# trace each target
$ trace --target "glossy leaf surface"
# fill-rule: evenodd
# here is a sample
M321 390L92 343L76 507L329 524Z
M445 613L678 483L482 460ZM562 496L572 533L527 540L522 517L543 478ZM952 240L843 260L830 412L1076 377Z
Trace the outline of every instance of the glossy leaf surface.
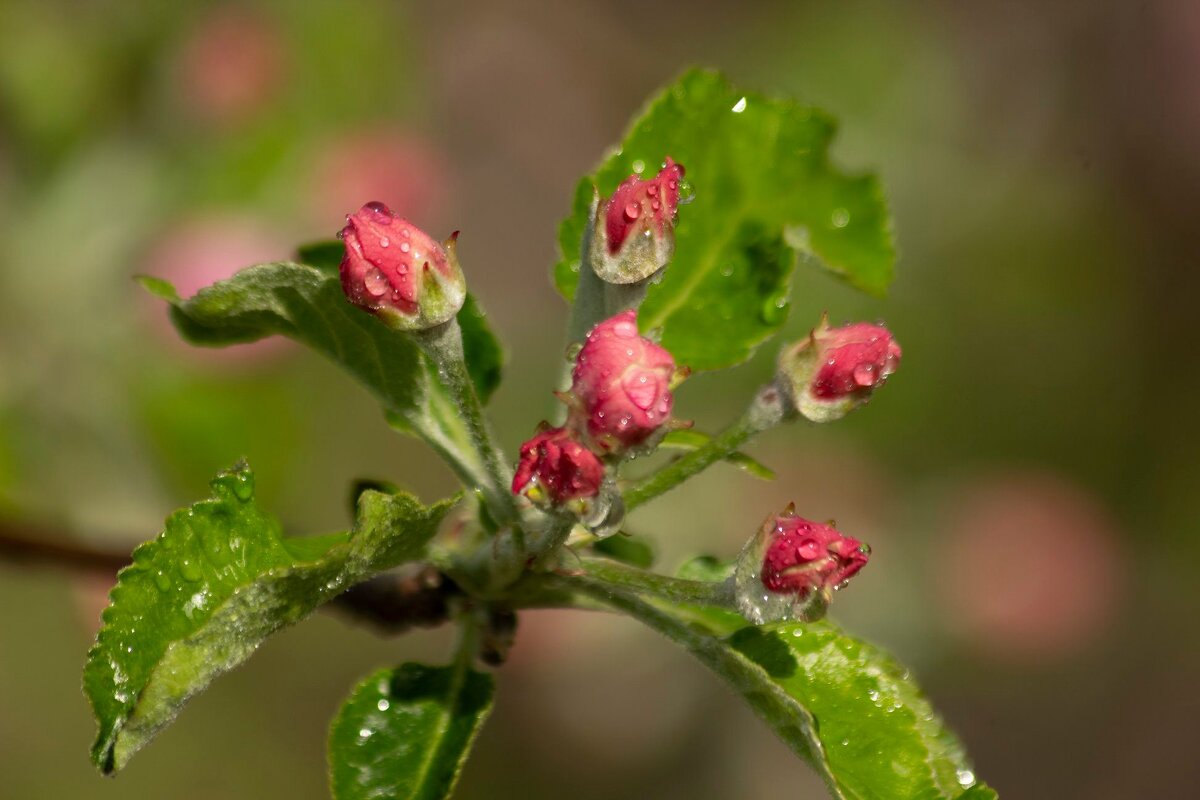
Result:
M440 800L450 795L473 741L491 709L494 687L492 676L472 670L464 660L450 667L432 667L411 663L374 673L358 686L334 720L329 737L330 784L333 800L366 800L377 797L392 800Z
M675 256L657 285L651 286L638 318L643 331L662 327L662 344L682 363L698 371L739 364L784 323L795 255L810 257L866 292L883 293L891 279L894 259L889 217L878 181L871 175L849 175L830 164L829 148L835 132L835 122L820 110L794 102L742 90L712 71L690 71L654 98L634 121L620 144L576 190L571 215L559 227L560 258L554 280L564 295L571 299L579 279L580 251L595 186L606 197L631 173L653 174L668 155L683 165L696 198L678 211Z
M84 687L100 726L92 758L105 773L115 771L175 716L186 701L220 674L244 662L270 633L300 620L345 589L388 568L419 557L454 501L426 508L410 495L366 492L359 498L357 523L353 532L310 538L285 539L278 521L259 507L254 497L254 477L242 464L212 481L213 497L170 515L161 535L135 549L131 564L120 572L84 671Z

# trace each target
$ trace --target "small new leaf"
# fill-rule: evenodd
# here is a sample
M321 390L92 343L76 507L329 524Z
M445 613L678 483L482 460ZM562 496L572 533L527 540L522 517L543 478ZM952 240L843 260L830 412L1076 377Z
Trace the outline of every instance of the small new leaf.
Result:
M668 433L663 439L660 446L665 448L689 451L697 449L708 443L712 437L694 429L680 429ZM773 480L777 477L774 470L744 452L736 451L726 456L723 460L739 468L748 474L763 480Z
M617 149L577 187L571 216L559 228L560 260L554 273L557 286L570 299L579 278L581 245L595 186L605 196L634 171L654 172L667 155L684 166L696 199L679 210L674 255L659 284L651 287L638 318L643 331L662 327L662 343L679 361L695 370L718 369L742 362L784 323L792 269L797 256L811 258L866 292L882 294L891 280L894 258L890 221L878 180L870 175L849 175L831 165L828 152L835 130L835 121L819 110L792 101L744 91L714 72L691 70L653 99L631 126Z
M471 670L467 659L448 667L432 667L411 663L374 673L357 687L332 723L329 740L330 783L333 800L367 800L372 797L393 800L441 800L450 796L475 737L491 710L494 688L492 676Z
M134 550L132 564L120 572L84 671L84 687L100 726L91 757L104 773L121 769L134 753L174 718L189 698L206 687L212 679L245 661L268 635L303 618L348 587L393 566L420 557L454 499L426 508L410 495L367 491L360 497L357 523L353 532L305 539L284 539L279 523L255 502L253 473L243 464L212 481L213 497L170 515L160 536Z

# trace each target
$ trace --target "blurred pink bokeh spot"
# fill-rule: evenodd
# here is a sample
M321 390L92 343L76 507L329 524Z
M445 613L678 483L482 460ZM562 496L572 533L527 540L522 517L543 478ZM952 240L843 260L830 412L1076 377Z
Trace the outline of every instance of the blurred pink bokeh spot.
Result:
M936 566L943 611L950 625L975 648L992 656L1019 661L1049 661L1071 656L1094 642L1109 624L1124 586L1119 540L1108 512L1090 493L1056 476L1036 473L1016 473L981 479L963 487L949 515Z
M140 272L172 282L181 297L186 298L212 283L230 277L242 268L259 263L289 258L292 248L285 237L248 218L211 217L184 221L164 231L148 252ZM167 341L176 343L199 360L224 363L257 362L276 357L289 349L289 342L281 337L271 337L252 343L217 349L193 347L183 344L170 324L164 304L155 298L147 299L156 332Z
M279 31L269 18L244 9L230 6L213 10L201 20L179 51L179 80L182 100L190 112L212 124L229 125L248 117L268 103L282 85L285 76L286 48Z
M312 204L311 212L317 224L329 226L330 233L340 227L345 216L369 201L382 201L398 215L416 221L429 230L439 229L448 191L448 171L440 151L431 143L415 134L397 129L380 129L349 132L323 145L315 165L312 190L308 193Z

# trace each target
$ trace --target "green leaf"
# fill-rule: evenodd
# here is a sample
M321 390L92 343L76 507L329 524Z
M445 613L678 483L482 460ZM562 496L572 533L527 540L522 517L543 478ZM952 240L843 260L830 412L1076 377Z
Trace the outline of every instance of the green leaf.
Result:
M132 564L120 572L84 671L84 687L100 726L92 754L95 764L107 773L122 769L131 756L175 716L187 700L217 676L245 661L268 635L303 618L353 584L420 555L455 499L424 508L412 495L363 492L353 532L303 539L284 539L278 521L260 509L254 498L254 474L242 464L212 481L213 497L170 515L160 537L135 549Z
M312 242L299 246L296 252L297 260L301 263L331 274L337 274L345 249L345 245L337 239Z
M641 167L650 175L668 155L685 166L696 200L679 210L675 256L658 285L651 287L639 314L642 329L663 328L662 343L679 362L697 370L723 368L743 361L784 323L794 254L813 258L860 289L880 295L891 281L894 257L889 218L878 181L871 175L847 175L830 164L828 150L836 129L833 120L821 111L789 100L772 98L735 87L716 73L697 70L687 73L651 101L629 129L619 147L577 187L571 215L559 229L560 260L555 269L556 284L568 299L573 297L580 266L579 254L594 184L603 195L610 195L619 182Z
M876 798L956 799L975 778L960 744L939 718L908 673L882 650L848 635L829 622L748 626L740 615L721 608L642 600L607 583L582 581L589 595L634 617L678 642L727 681L797 754L809 761L826 780L834 797L849 800ZM716 567L699 563L689 571L697 577Z
M644 540L621 534L617 534L594 542L592 546L593 551L618 561L644 569L650 568L654 564L655 556L653 548Z
M180 299L171 285L155 278L140 278L147 290L171 303L171 318L183 337L196 345L219 347L278 334L302 342L344 368L382 402L388 423L404 433L420 436L445 458L466 485L486 484L486 470L480 462L464 422L434 366L410 336L392 330L374 317L352 306L343 295L338 278L315 267L285 261L249 267L231 277L203 289L189 299ZM502 352L473 299L459 313L468 370L482 400L486 400L499 381Z
M393 800L440 800L450 795L476 735L491 710L494 688L491 676L471 670L465 658L455 665L438 668L412 663L374 673L357 687L332 724L329 740L330 781L333 800L366 800L371 797Z
M711 440L712 436L693 429L681 429L672 431L666 434L661 443L661 447L690 451L702 447ZM740 451L736 451L722 459L753 476L765 480L774 480L777 476L773 470L747 454Z
M468 295L457 317L462 333L465 358L472 381L481 402L486 404L500 383L505 355L503 349L487 323L486 314L472 295Z
M998 800L998 792L983 784L976 784L958 796L957 800Z

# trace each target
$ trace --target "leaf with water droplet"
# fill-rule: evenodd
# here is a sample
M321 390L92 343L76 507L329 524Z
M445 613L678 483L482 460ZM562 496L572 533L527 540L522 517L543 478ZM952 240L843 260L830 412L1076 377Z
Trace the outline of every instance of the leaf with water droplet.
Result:
M797 754L809 761L825 779L835 799L916 797L943 800L961 797L964 775L975 778L961 745L937 715L907 671L881 649L846 634L831 622L791 622L748 627L739 615L723 607L672 603L659 599L652 606L617 605L683 645L730 684ZM688 567L688 578L721 580L727 573L710 564ZM985 800L991 794L967 795Z
M410 495L367 491L360 498L353 532L306 538L284 538L278 521L261 509L254 498L251 470L242 464L212 480L213 497L170 515L159 537L136 548L130 565L121 571L102 617L102 626L84 669L84 687L100 726L92 758L105 773L115 771L176 715L185 702L218 675L245 661L269 633L303 618L345 588L385 569L419 557L453 500L426 509ZM219 536L226 540L222 552L236 550L237 558L212 558L213 542Z
M693 69L661 93L632 124L621 143L577 189L571 214L559 227L560 258L554 274L557 286L570 299L579 280L580 249L595 185L606 196L639 165L658 164L668 155L684 166L695 189L694 201L679 210L674 258L658 284L650 287L639 317L644 328L663 327L662 344L681 362L698 371L726 367L745 360L786 321L786 307L765 304L787 295L793 265L798 252L872 294L882 294L891 280L894 258L889 215L876 177L846 173L830 164L829 150L836 126L827 114L793 101L745 91L712 72ZM801 230L807 234L800 243L795 233Z
M473 741L490 712L494 693L492 676L472 670L464 658L450 667L433 667L412 663L374 673L357 686L331 725L328 745L331 792L334 800L365 800L382 797L391 800L441 800L450 796Z
M337 363L375 395L399 430L436 441L442 446L463 440L467 435L457 417L444 411L452 405L447 391L436 378L435 370L411 338L346 302L337 274L328 270L329 247L315 245L305 250L311 261L321 262L317 267L284 261L251 266L182 300L167 282L153 278L140 278L143 287L171 304L171 320L184 338L197 345L221 347L281 335L296 340ZM458 314L468 372L484 403L499 384L503 360L502 350L477 303L469 296Z

